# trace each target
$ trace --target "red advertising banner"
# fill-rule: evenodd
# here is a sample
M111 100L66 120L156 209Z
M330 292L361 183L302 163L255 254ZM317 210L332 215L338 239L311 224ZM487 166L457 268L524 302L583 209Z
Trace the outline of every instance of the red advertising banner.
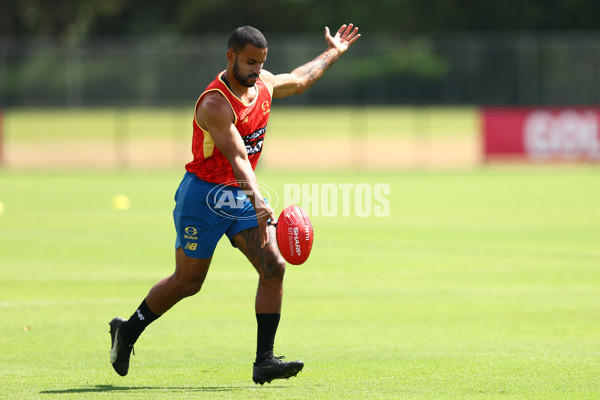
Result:
M515 158L520 159L558 161L593 161L600 162L600 107L553 107L549 108L482 108L482 127L484 156L486 160L505 159Z

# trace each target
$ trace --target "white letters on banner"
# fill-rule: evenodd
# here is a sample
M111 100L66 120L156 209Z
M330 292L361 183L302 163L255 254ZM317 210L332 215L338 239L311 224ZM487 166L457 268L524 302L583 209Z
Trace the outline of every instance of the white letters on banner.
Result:
M530 156L540 159L551 158L574 159L579 158L600 159L600 146L599 123L597 114L591 111L578 111L566 109L556 113L544 110L537 110L530 113L525 122L523 135L525 150Z

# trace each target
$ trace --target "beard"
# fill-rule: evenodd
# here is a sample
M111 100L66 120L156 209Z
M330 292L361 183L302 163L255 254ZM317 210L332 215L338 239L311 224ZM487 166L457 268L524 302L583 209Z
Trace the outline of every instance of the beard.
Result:
M255 74L250 74L246 76L242 75L238 65L238 61L236 56L236 60L233 67L233 74L236 80L241 84L246 87L253 87L254 83L249 82L250 77L251 78L258 78L259 75Z

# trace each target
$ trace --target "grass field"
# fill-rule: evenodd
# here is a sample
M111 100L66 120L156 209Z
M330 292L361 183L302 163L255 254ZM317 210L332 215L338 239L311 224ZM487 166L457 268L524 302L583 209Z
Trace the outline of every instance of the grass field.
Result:
M174 232L170 215L181 172L54 172L0 171L0 287L0 398L5 399L403 399L597 399L600 392L600 194L598 168L540 169L509 167L456 171L420 172L315 172L307 173L259 170L259 180L281 193L284 183L389 183L390 217L314 217L315 247L306 265L288 267L283 316L276 343L276 352L307 363L298 378L257 387L250 379L255 342L254 297L256 274L224 239L220 244L202 293L181 303L147 329L138 342L128 377L117 377L109 363L108 321L116 315L128 317L155 282L172 272ZM120 192L132 199L129 211L112 209L111 198Z
M275 105L269 124L264 154L260 163L276 168L289 164L291 160L304 168L319 169L325 167L374 169L406 167L471 167L479 161L479 121L476 107L450 108L446 107L280 107ZM192 107L167 109L128 108L120 109L13 109L4 111L3 124L4 164L11 168L23 169L55 167L66 169L81 168L122 169L132 167L159 169L179 167L190 158ZM290 139L311 151L306 152L290 151Z
M193 103L190 107L176 108L159 108L39 109L28 108L4 110L6 137L10 143L26 142L33 144L40 142L50 144L57 140L74 141L88 141L95 138L110 141L118 130L126 131L132 139L160 139L179 135L188 140L192 121ZM476 107L407 107L396 106L344 107L280 107L275 104L275 109L269 120L269 131L282 132L286 135L313 138L322 138L324 134L335 137L344 137L355 134L359 131L369 134L413 136L415 128L423 127L436 136L468 136L474 134L477 128Z

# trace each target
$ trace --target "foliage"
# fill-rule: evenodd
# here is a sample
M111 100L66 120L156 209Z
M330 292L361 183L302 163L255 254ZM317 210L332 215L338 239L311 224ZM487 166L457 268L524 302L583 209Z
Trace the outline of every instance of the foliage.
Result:
M167 33L180 34L197 34L211 32L227 32L239 25L253 25L267 32L280 32L321 31L325 25L335 26L351 20L365 31L448 30L523 30L596 29L600 26L596 17L600 12L600 3L592 0L513 0L501 2L494 0L432 0L428 1L410 0L375 0L366 2L358 0L260 0L242 3L232 0L182 0L178 1L106 0L101 1L77 0L58 0L50 2L42 0L4 0L0 12L0 36L27 35L48 35L69 38L96 35Z

